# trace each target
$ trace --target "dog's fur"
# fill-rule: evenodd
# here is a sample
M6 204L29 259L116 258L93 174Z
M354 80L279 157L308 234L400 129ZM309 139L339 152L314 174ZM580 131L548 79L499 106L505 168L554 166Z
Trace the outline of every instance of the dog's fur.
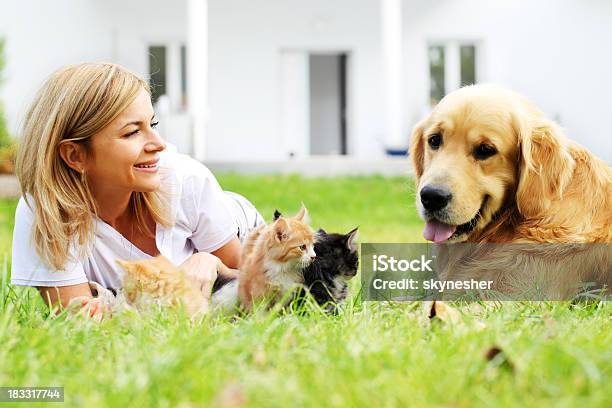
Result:
M427 221L435 220L453 226L461 226L445 243L504 243L599 244L612 243L612 168L581 146L567 138L559 126L546 118L537 108L517 93L492 85L476 85L463 88L448 95L435 107L431 114L415 126L412 136L410 152L417 183L417 207L421 216ZM596 268L600 283L610 284L610 245L594 245L583 251L573 252L574 258L547 256L539 268L554 270L564 287L586 278L585 268ZM444 185L453 196L445 208L432 212L424 208L419 197L423 188L429 185ZM517 264L516 253L510 252L494 263L508 267ZM478 160L475 152L483 144L497 152L487 158ZM442 138L438 149L432 147L430 138L436 134ZM473 272L486 275L486 261ZM468 272L456 266L452 274L458 276ZM499 283L507 278L498 273L495 277ZM535 267L524 266L521 270L526 274Z

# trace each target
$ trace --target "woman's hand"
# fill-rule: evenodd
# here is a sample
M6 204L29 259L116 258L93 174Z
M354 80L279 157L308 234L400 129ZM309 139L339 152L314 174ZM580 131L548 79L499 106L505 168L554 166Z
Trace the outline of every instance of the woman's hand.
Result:
M67 309L73 314L81 313L83 316L91 318L97 321L102 321L103 319L112 317L112 313L110 305L101 298L81 296L71 299Z
M55 311L56 315L60 313L62 309L66 309L70 313L75 314L80 312L84 315L99 321L106 317L111 317L111 308L109 302L97 297L93 297L91 286L87 283L76 284L62 287L38 287L39 292L50 309Z
M184 270L186 274L190 279L194 280L203 294L206 300L210 300L213 285L216 279L218 274L224 273L228 268L223 264L219 258L211 254L203 252L199 252L191 256L183 263L179 267Z

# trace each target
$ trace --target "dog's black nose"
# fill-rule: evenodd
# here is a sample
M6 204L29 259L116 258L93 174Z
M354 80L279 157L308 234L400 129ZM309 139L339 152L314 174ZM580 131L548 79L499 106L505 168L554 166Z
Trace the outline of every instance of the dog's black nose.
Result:
M449 203L452 198L452 194L445 188L440 187L436 186L425 186L420 193L421 201L425 209L432 211L439 210L443 208Z

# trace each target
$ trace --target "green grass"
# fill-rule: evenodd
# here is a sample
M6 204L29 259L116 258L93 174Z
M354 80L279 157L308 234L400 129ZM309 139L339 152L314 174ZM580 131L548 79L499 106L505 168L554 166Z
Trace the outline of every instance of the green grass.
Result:
M8 287L5 276L0 287L0 386L65 386L66 403L71 406L339 406L488 406L609 406L612 399L610 376L612 369L611 305L605 302L574 305L564 302L486 304L464 315L462 325L431 322L422 316L418 303L391 304L358 302L358 283L354 282L351 299L337 317L314 312L307 316L261 314L242 319L210 318L193 323L177 312L158 311L144 317L124 314L99 324L83 320L50 319L38 296L31 291ZM294 177L244 177L229 175L218 178L224 188L246 194L269 220L275 207L288 214L297 211L302 200L309 208L314 226L344 232L359 224L362 242L420 242L422 225L414 212L412 188L406 180L374 177L310 180ZM0 201L0 249L8 255L15 201ZM488 363L483 355L493 344L501 348L513 369L502 363L501 356Z

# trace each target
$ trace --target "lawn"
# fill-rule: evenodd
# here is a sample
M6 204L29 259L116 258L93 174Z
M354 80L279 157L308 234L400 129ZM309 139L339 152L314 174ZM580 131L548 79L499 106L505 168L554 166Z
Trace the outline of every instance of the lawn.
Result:
M488 406L611 406L612 341L611 320L612 306L606 302L579 304L560 302L455 305L463 311L461 323L452 323L424 317L419 303L360 303L358 281L353 281L351 298L338 316L327 316L312 310L307 316L262 314L241 319L209 318L194 323L173 311L158 311L145 316L120 315L99 324L88 321L49 318L41 301L32 291L7 286L13 213L16 201L0 201L0 256L7 260L0 290L0 386L65 386L65 402L70 406L228 406L287 406L450 406L455 407ZM218 178L224 188L242 193L252 200L268 220L276 207L288 214L297 211L302 201L309 208L313 226L343 233L358 225L362 242L421 242L422 225L415 213L412 183L404 179L380 177L325 179L305 179L298 177L246 177L227 175ZM503 351L489 362L484 354L494 345Z

